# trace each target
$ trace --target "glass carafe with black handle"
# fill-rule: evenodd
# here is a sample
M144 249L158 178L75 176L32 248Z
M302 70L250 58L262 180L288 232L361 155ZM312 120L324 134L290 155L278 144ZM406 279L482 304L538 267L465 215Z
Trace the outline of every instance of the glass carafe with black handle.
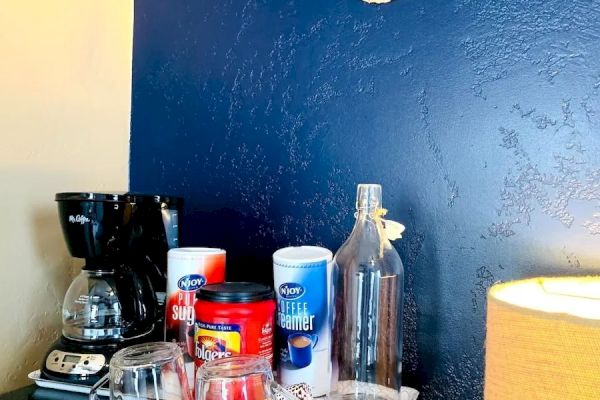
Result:
M63 335L71 340L88 342L93 341L120 341L137 338L148 334L152 331L155 321L155 302L153 290L147 278L135 272L131 268L122 265L116 268L85 267L71 284L65 296L63 304Z

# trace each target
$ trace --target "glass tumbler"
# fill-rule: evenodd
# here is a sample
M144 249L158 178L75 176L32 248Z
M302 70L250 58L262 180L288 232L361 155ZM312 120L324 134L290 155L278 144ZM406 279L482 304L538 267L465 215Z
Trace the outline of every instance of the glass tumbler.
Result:
M176 343L155 342L130 346L115 353L111 359L108 373L110 399L119 400L139 399L184 400L192 400L192 395L190 391L184 366L183 355ZM90 393L90 400L98 399L96 391L101 382L97 383Z
M298 400L297 398L276 383L269 363L265 358L254 355L243 355L226 358L216 359L205 363L198 368L196 379L196 400Z

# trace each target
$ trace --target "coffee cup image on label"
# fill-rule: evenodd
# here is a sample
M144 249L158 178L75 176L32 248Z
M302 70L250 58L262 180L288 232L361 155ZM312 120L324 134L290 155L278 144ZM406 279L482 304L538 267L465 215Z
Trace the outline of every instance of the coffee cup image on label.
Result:
M298 368L303 368L311 364L313 350L318 341L318 336L305 333L296 333L289 335L287 341L290 360L293 365Z

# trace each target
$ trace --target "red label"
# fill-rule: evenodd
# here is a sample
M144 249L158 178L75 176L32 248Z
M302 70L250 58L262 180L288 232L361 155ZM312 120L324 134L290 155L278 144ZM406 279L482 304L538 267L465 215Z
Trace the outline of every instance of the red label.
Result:
M169 258L166 310L165 320L167 341L178 342L183 351L194 357L195 353L194 344L194 334L195 312L194 308L196 291L201 285L224 282L225 276L225 253L207 254L200 257L187 258Z
M266 358L272 365L273 359L275 300L267 300L250 303L229 304L225 303L212 303L203 299L196 302L195 347L195 358L196 366L201 366L204 362L217 358L222 358L238 354L255 354Z

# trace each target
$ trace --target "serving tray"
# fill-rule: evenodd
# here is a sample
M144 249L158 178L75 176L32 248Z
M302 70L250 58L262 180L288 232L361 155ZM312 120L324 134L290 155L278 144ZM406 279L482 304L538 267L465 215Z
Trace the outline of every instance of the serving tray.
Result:
M40 370L36 370L28 373L28 378L34 381L36 385L40 387L71 392L86 394L89 394L91 387L86 385L75 384L60 382L42 378ZM98 396L109 397L109 392L108 387L103 387L97 390Z
M28 374L29 379L33 380L38 387L53 389L85 394L89 394L91 386L77 384L73 384L55 381L42 378L40 370L35 370ZM417 400L419 393L417 390L407 387L402 387L401 396L402 400ZM97 392L99 396L108 397L109 395L109 391L107 387L101 387Z

